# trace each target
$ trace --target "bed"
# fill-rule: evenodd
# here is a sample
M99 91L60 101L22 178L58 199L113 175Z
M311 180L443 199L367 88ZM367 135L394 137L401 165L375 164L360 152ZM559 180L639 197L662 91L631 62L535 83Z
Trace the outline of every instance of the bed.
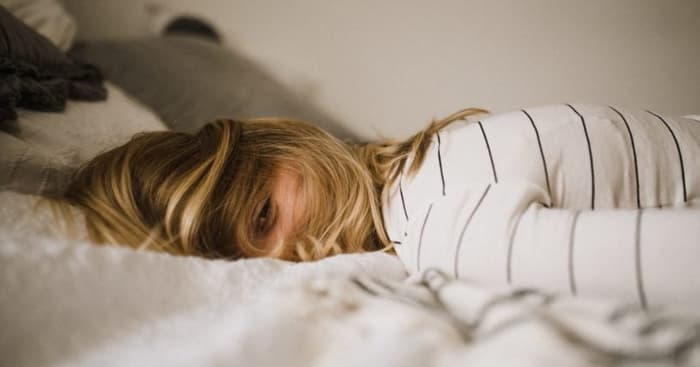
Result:
M167 37L127 41L97 42L75 46L71 55L96 64L105 76L105 101L67 101L63 112L40 112L18 108L16 120L2 123L0 131L0 173L0 365L7 366L222 366L227 365L342 366L451 366L455 365L524 366L560 365L573 366L700 366L700 312L670 308L640 309L638 305L610 299L585 299L521 288L493 288L454 278L430 267L410 277L397 257L380 252L336 256L310 263L291 263L273 259L209 260L91 244L84 234L70 237L54 222L50 208L42 201L42 196L59 194L72 170L96 153L120 144L136 132L169 129L189 132L216 115L250 116L260 114L283 114L316 122L346 139L353 136L332 118L291 94L253 62L210 41L188 37ZM202 60L218 59L218 68L202 68ZM153 60L152 49L159 48L163 59ZM210 94L199 92L207 86ZM257 102L264 94L265 104Z

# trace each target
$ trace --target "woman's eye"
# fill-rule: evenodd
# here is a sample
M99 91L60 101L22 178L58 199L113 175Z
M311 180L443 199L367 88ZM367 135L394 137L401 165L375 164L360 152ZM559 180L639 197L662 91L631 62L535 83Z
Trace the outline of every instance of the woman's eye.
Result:
M271 224L271 216L272 212L271 203L270 199L266 199L264 204L256 218L255 229L256 229L256 233L260 234L264 234L269 228Z

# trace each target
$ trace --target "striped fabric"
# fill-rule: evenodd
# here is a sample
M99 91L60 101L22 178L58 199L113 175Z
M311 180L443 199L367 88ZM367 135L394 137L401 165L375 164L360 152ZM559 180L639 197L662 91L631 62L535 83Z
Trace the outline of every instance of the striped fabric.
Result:
M388 232L404 265L411 272L437 268L461 278L474 280L486 285L509 285L535 287L549 291L594 297L614 297L639 303L643 307L660 304L700 304L700 121L688 118L673 118L650 111L632 111L611 106L566 104L526 109L488 117L480 121L456 122L434 136L422 167L412 177L403 172L392 189L383 210Z

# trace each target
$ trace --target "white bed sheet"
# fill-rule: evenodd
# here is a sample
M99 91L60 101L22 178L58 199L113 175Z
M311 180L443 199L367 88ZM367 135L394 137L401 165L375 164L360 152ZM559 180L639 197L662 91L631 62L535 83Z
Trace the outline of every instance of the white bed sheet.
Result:
M297 264L268 259L254 259L232 262L180 257L116 247L101 247L60 237L48 230L41 212L29 216L11 207L27 200L3 193L0 226L0 365L15 366L269 366L347 366L366 365L389 366L451 366L455 365L532 366L552 365L587 366L610 361L625 365L670 365L675 360L691 365L700 364L700 325L695 317L661 311L648 315L612 302L574 300L518 290L488 290L463 282L456 282L432 272L408 280L398 258L380 253L335 256L318 262Z

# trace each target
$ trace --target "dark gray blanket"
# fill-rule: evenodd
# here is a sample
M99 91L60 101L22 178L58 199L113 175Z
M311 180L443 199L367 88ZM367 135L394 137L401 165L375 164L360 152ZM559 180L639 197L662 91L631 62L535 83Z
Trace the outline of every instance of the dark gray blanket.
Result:
M106 90L103 85L101 73L94 67L67 56L47 39L30 28L0 5L0 122L16 119L16 107L44 111L63 111L67 99L90 100L105 100Z

